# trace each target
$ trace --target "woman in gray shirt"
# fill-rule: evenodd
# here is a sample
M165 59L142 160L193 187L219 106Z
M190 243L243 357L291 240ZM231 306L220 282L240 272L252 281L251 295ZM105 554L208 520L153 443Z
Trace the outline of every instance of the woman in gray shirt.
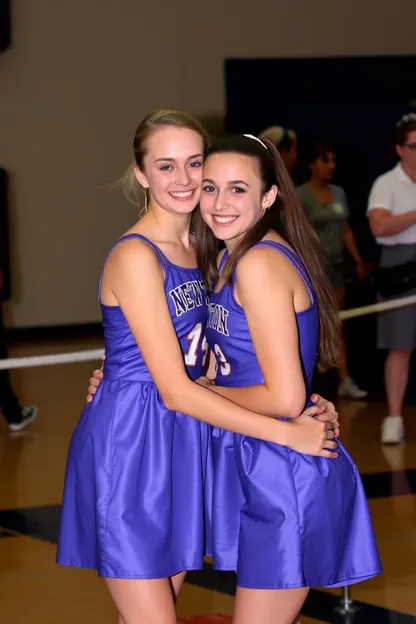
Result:
M312 144L308 159L308 164L311 174L309 180L297 189L300 200L307 218L319 237L322 249L326 257L329 277L334 288L340 310L344 306L346 282L345 247L355 262L357 278L362 278L364 274L363 264L355 242L355 238L348 222L349 212L345 193L342 188L331 183L336 167L336 159L334 151L325 143L316 142ZM340 377L339 395L348 398L360 399L366 396L367 392L361 389L349 375L346 366L346 349L344 340L344 359L339 371Z

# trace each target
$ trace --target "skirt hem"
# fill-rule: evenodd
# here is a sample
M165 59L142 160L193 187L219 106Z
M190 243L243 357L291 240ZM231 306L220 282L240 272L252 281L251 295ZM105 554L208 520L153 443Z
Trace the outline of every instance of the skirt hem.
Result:
M341 587L362 582L379 575L383 573L383 571L380 567L369 571L347 575L344 579L331 582L322 582L307 584L303 582L283 583L285 582L265 583L260 583L256 584L252 583L244 583L238 580L238 572L237 575L237 586L242 588L251 589L262 589L266 590L281 589L293 589L305 587L316 588L320 587L329 589ZM227 568L223 567L219 568L214 567L215 570L221 572L235 572L236 567L231 567Z
M195 565L185 566L177 566L174 570L167 573L132 574L129 574L125 572L120 572L120 574L109 573L105 573L103 569L97 568L97 566L93 564L88 564L84 562L75 562L71 561L57 560L56 563L63 566L95 570L100 578L113 578L126 579L149 580L168 578L180 573L185 572L200 570L204 567L203 563L199 566Z

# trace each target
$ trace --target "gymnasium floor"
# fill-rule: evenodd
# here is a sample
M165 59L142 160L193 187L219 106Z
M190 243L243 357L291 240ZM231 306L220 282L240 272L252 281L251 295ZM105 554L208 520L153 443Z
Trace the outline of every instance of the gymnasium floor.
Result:
M1 420L0 430L0 624L116 624L116 613L102 583L93 572L58 567L54 562L62 486L68 441L83 405L89 377L95 363L24 369L13 372L14 385L24 403L36 403L39 407L38 420L25 431L11 436ZM304 608L303 624L352 622L362 624L410 624L416 620L416 406L408 406L404 413L407 431L407 443L399 447L382 448L379 442L379 429L384 410L383 403L363 403L342 402L340 407L342 430L342 440L359 466L367 492L385 575L353 587L352 596L358 608L353 617L345 618L337 613L340 591L312 591ZM230 623L234 575L219 576L213 573L207 561L206 570L190 575L178 604L179 622L183 624ZM23 345L13 348L9 356L40 354L101 347L100 341L57 341Z

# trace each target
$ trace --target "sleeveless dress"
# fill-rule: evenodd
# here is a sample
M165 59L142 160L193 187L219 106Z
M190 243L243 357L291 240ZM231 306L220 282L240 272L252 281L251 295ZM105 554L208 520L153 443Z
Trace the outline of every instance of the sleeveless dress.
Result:
M357 468L343 446L339 444L337 460L299 454L285 447L233 433L217 428L212 429L212 443L214 479L212 517L212 552L214 569L223 570L237 570L237 584L242 587L258 589L277 589L301 587L335 587L361 581L381 573L381 566L376 547L366 498ZM218 367L216 385L242 387L264 383L242 307L236 301L233 294L233 286L225 285L210 297L210 309L207 327L207 340L216 357ZM273 241L263 241L256 245L269 247L284 255L297 269L309 291L312 303L308 309L296 315L299 335L299 349L304 372L306 388L309 394L318 351L319 313L309 276L299 257L285 246ZM220 270L226 258L226 251L220 265Z
M207 470L209 463L210 428L196 419L168 410L164 405L120 307L101 304L106 357L103 378L91 403L86 405L71 440L68 455L57 557L58 564L96 569L101 577L149 579L167 577L182 571L202 568L205 549L206 518L204 512L209 481ZM194 379L203 374L203 361L206 355L205 330L207 311L207 299L200 271L176 266L149 240L139 235L133 234L122 237L116 244L134 237L148 244L155 252L165 272L165 292L172 320L184 357L189 378Z

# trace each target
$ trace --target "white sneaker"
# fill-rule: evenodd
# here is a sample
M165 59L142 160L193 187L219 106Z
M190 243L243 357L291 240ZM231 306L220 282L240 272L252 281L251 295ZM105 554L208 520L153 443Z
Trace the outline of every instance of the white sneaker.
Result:
M351 377L346 377L340 385L338 389L338 395L343 398L357 399L361 399L365 398L368 394L368 392L360 388Z
M21 421L9 423L8 427L11 432L18 432L25 428L25 427L36 419L38 410L36 406L24 406L21 411L22 417Z
M400 444L404 439L404 425L403 420L401 416L389 416L383 420L381 431L381 440L382 444Z

